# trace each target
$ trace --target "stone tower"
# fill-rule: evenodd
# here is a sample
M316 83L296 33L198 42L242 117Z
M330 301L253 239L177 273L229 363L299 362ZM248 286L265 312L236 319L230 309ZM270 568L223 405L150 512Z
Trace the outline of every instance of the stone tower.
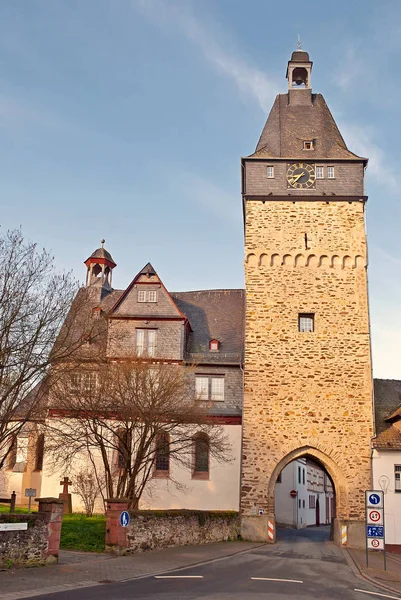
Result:
M364 544L364 490L370 488L370 441L373 434L371 360L367 284L367 255L365 225L364 173L367 161L348 150L322 95L311 93L312 64L307 53L299 49L293 53L287 69L288 91L276 97L254 154L242 160L242 185L245 225L246 325L245 344L245 389L243 413L243 449L241 502L243 534L247 539L268 540L268 521L274 524L274 491L277 477L285 465L297 457L309 456L323 465L332 479L336 494L336 533L341 525L348 524L348 545Z

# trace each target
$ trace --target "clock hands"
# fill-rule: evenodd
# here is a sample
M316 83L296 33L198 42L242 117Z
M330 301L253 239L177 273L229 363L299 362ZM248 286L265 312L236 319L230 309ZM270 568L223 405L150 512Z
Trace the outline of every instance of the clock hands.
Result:
M301 177L305 174L304 171L302 173L295 175L292 177L294 183L296 183L300 177Z

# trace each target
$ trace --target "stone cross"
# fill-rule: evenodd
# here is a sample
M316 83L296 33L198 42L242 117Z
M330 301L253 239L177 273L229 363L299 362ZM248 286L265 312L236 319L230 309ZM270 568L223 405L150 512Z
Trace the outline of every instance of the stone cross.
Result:
M67 494L69 493L68 486L73 484L72 483L68 477L64 477L64 478L61 482L60 480L60 485L63 485L63 494Z

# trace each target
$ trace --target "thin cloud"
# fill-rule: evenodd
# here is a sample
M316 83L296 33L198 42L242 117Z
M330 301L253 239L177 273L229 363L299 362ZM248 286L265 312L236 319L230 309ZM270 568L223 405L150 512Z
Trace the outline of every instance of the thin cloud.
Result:
M211 28L202 23L191 11L189 5L175 2L163 2L159 0L133 0L132 4L151 20L160 25L176 29L189 41L199 48L205 58L214 68L218 72L222 73L235 83L242 97L251 96L265 113L270 110L274 97L280 91L277 83L264 72L240 57L226 51L211 32ZM223 32L221 37L226 37Z
M373 134L366 129L359 126L351 125L345 123L341 123L340 128L349 149L359 155L369 158L368 173L376 182L382 186L389 192L393 194L399 194L399 190L395 173L385 153L382 148L372 141Z

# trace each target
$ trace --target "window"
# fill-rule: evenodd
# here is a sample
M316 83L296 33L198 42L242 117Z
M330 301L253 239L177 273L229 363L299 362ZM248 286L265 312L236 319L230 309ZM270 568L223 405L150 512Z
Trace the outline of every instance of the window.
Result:
M7 463L8 469L13 469L17 461L17 436L13 434L12 440L10 444L9 451L7 459Z
M316 178L319 179L323 179L324 177L324 167L322 166L317 166L316 169Z
M157 291L155 290L143 290L139 289L138 292L137 300L142 303L145 302L157 302Z
M303 469L302 478L303 485L305 485L305 469Z
M209 341L209 350L215 352L217 352L219 349L220 343L217 339L213 339Z
M301 508L301 498L300 500L299 498L298 503L299 508Z
M316 508L316 499L314 495L309 495L309 508L313 509Z
M334 168L333 166L329 166L328 168L327 166L327 177L330 179L334 179L335 177L335 173Z
M204 479L209 479L209 437L205 434L200 434L194 437L194 459L193 478Z
M304 313L300 313L299 316L298 320L299 332L313 332L314 330L314 314Z
M272 166L267 166L267 178L274 178L274 167Z
M401 465L395 465L394 468L394 473L395 481L394 486L395 492L401 492Z
M300 485L301 481L301 468L302 467L298 466L298 482Z
M169 435L166 433L160 433L156 439L155 462L155 470L153 475L156 477L168 477L170 464L169 443L170 445Z
M307 140L303 142L303 149L306 150L313 150L314 148L314 144L313 140Z
M302 501L303 507L305 510L305 500Z
M72 392L82 392L86 393L92 391L96 388L98 382L97 373L93 372L83 372L79 373L73 373L71 376L71 388Z
M195 388L197 397L199 400L224 401L224 376L217 377L207 376L196 376L195 381Z
M36 445L36 461L35 470L41 470L43 469L44 447L44 434L40 434L38 437Z
M117 448L118 446L117 454L117 465L119 469L127 469L130 465L131 461L132 443L132 433L130 430L120 429L117 433Z
M152 329L136 329L136 351L138 356L144 356L152 357L155 355L156 343L156 330Z

